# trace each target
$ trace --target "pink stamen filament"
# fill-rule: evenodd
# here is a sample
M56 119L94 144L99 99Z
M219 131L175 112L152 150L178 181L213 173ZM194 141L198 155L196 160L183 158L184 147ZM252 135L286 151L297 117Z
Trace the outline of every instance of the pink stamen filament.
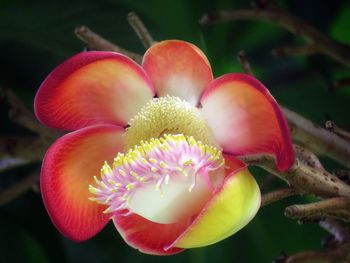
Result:
M187 137L181 134L176 135L164 135L164 137L159 139L151 139L150 142L142 142L140 146L136 146L126 154L118 154L113 165L113 169L105 163L101 170L101 180L95 179L97 186L89 185L89 190L94 196L89 200L109 206L104 213L115 213L119 215L126 215L130 213L128 209L128 200L132 193L149 183L156 183L155 190L160 191L162 196L162 185L171 183L171 178L175 176L192 176L188 190L191 192L196 185L197 176L204 176L209 185L213 188L209 176L209 172L220 169L224 164L221 152L215 148L194 140L193 137Z

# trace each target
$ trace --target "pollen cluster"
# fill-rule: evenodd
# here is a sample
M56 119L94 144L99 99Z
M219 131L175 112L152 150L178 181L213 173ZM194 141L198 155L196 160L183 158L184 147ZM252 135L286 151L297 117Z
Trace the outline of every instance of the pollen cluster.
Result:
M195 107L188 102L177 97L166 96L159 98L155 98L146 104L134 118L129 121L129 127L126 131L125 135L127 149L139 144L141 140L146 141L152 138L158 138L165 134L182 134L193 137L208 145L217 146L216 142L210 129L207 125L198 108Z
M191 179L187 189L189 193L195 188L197 177L200 176L206 177L208 183L212 182L210 175L212 171L216 171L224 166L224 161L221 151L213 147L196 140L191 136L186 136L182 134L164 134L161 138L157 139L152 138L135 146L126 153L119 153L114 160L112 167L105 163L101 170L101 178L99 179L95 176L95 186L91 185L89 187L90 192L94 195L90 200L108 206L104 213L112 213L120 215L126 215L131 212L128 204L134 192L148 184L154 185L154 191L158 191L160 197L166 195L161 186L171 184L174 177L181 176Z

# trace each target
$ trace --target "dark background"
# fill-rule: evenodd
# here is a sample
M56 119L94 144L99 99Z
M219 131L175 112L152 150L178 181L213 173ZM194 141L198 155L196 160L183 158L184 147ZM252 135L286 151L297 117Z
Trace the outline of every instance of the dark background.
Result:
M73 32L75 27L84 24L96 32L121 46L136 52L144 53L143 46L126 20L128 12L134 11L140 16L155 39L182 39L198 45L207 55L216 77L227 72L242 72L236 57L239 50L245 50L255 73L281 104L320 124L329 119L334 120L339 127L350 128L350 86L333 91L328 90L332 82L343 77L350 77L349 68L321 55L297 57L276 58L270 53L273 48L286 45L301 44L303 40L276 26L264 22L238 21L202 27L197 22L203 13L220 9L235 9L249 6L249 1L225 0L210 1L166 0L141 1L137 0L23 1L0 0L0 85L12 90L32 108L33 98L40 83L53 68L67 58L83 50L85 45L75 37ZM292 198L262 208L255 219L245 228L235 235L217 244L204 248L188 250L178 255L167 257L157 257L144 255L126 245L111 224L90 241L78 244L67 240L56 231L46 213L39 194L34 191L30 191L8 204L0 207L0 262L199 262L270 262L284 252L290 254L305 250L321 249L321 238L327 235L316 223L300 224L283 216L284 209L288 204L309 202L314 197ZM350 1L289 0L276 2L288 11L300 17L340 42L350 44ZM28 135L24 129L10 122L5 105L0 105L0 134ZM0 173L0 190L4 189L33 169L33 164L16 170ZM253 167L253 172L261 184L267 175ZM263 192L268 191L284 184L276 179ZM328 160L321 159L330 171L337 166Z

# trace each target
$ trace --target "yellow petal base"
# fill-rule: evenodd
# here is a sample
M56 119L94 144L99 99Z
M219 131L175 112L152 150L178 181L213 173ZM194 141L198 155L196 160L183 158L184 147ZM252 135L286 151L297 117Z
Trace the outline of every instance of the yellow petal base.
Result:
M231 236L245 226L255 215L260 207L261 197L259 188L254 178L247 169L243 169L234 175L228 178L220 192L213 198L199 217L194 221L192 225L172 246L182 248L191 248L204 246L212 244Z

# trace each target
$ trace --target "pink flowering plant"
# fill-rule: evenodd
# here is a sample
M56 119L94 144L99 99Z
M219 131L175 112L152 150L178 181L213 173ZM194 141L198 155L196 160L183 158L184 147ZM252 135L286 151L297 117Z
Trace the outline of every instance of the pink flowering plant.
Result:
M111 219L122 237L129 245L145 253L163 255L178 253L188 248L205 246L219 241L230 236L245 226L256 214L260 206L260 193L258 185L245 164L239 158L243 156L266 154L273 156L278 170L285 171L294 163L294 154L286 121L277 103L263 84L249 75L232 73L214 79L207 57L196 46L183 41L169 40L157 43L146 52L141 66L122 54L110 52L86 52L78 54L58 66L43 82L35 98L35 112L38 119L47 126L70 132L57 140L49 149L44 157L40 181L43 200L52 222L63 235L74 241L83 241L95 236Z

